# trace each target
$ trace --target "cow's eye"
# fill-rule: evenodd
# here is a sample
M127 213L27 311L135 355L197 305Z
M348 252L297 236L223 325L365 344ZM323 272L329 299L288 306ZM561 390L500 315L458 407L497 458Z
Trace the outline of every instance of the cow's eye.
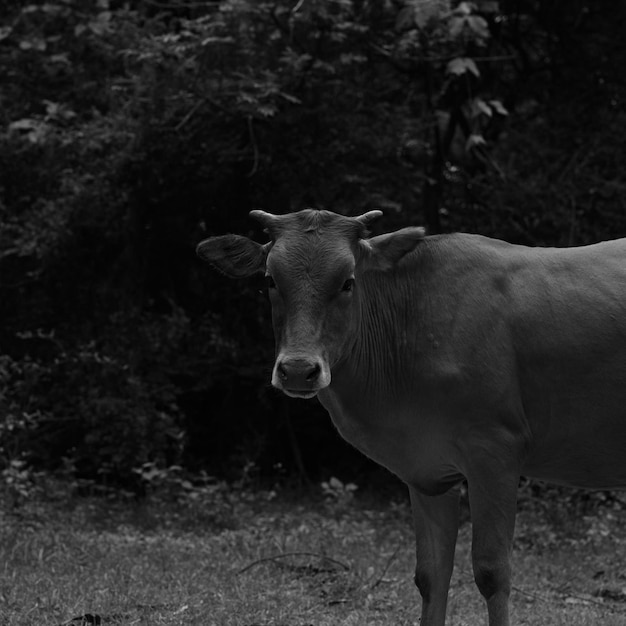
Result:
M266 284L269 290L270 289L276 289L276 285L275 281L272 276L268 274L269 275L265 275Z
M355 282L355 279L351 278L345 281L342 286L341 291L344 292L348 293L353 291Z

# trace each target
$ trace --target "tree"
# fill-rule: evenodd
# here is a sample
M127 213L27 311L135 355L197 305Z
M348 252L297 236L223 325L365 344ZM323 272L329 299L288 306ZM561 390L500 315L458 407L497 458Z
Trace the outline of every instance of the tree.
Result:
M226 472L256 463L269 473L276 460L305 474L350 454L332 454L333 433L314 405L300 405L293 419L266 385L272 345L267 308L259 283L232 285L195 262L194 246L204 235L232 231L258 235L246 214L253 207L282 212L313 205L348 213L383 207L387 215L384 228L425 222L431 231L470 230L527 243L580 244L625 232L623 153L625 51L620 29L624 9L607 2L490 2L336 0L191 2L187 0L94 1L54 0L5 3L1 7L0 63L7 68L1 97L0 160L0 410L5 416L0 464L16 460L54 468L64 456L80 475L135 485L133 467L145 462L174 463Z

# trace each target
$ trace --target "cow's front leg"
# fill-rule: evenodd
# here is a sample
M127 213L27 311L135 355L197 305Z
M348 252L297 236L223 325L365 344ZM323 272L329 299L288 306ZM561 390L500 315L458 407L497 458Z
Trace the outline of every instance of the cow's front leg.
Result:
M455 488L440 496L426 496L409 486L416 539L416 561L415 582L422 597L421 626L444 626L449 586L454 563L454 554L459 524L459 489Z
M489 626L509 626L509 598L511 587L511 567L510 562L515 522L517 493L519 473L500 467L483 467L468 477L468 490L472 522L472 558L475 581L487 604L489 619Z

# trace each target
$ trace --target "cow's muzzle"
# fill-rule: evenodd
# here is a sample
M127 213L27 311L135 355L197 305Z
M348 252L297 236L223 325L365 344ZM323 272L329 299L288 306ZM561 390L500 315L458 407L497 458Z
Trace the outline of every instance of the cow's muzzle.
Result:
M300 398L312 398L322 389L330 385L330 372L327 364L321 358L281 355L276 360L272 377L272 385L281 390L288 396Z

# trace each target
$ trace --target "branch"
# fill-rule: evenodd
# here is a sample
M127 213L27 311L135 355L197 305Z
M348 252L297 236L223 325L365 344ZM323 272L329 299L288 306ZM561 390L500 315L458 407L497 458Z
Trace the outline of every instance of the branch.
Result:
M387 561L381 573L375 581L369 588L373 590L376 587L382 582L385 575L389 569L391 565L397 556L399 551L403 544L399 544L394 551Z
M609 604L602 600L598 600L589 597L571 593L564 593L557 590L557 593L561 596L578 600L584 604L588 604L600 607L605 610L613 613L622 614L626 614L626 610L616 606ZM543 595L528 591L514 585L510 588L516 592L531 598L545 602L555 603L555 599L549 596Z
M318 553L306 552L291 552L287 553L284 553L256 560L250 563L236 573L239 575L249 570L256 565L277 560L288 557L297 556L309 556L328 561L343 568L346 572L350 570L349 566L342 562Z
M176 125L175 130L178 131L188 122L198 109L203 105L203 101L201 100L196 103L178 124Z

